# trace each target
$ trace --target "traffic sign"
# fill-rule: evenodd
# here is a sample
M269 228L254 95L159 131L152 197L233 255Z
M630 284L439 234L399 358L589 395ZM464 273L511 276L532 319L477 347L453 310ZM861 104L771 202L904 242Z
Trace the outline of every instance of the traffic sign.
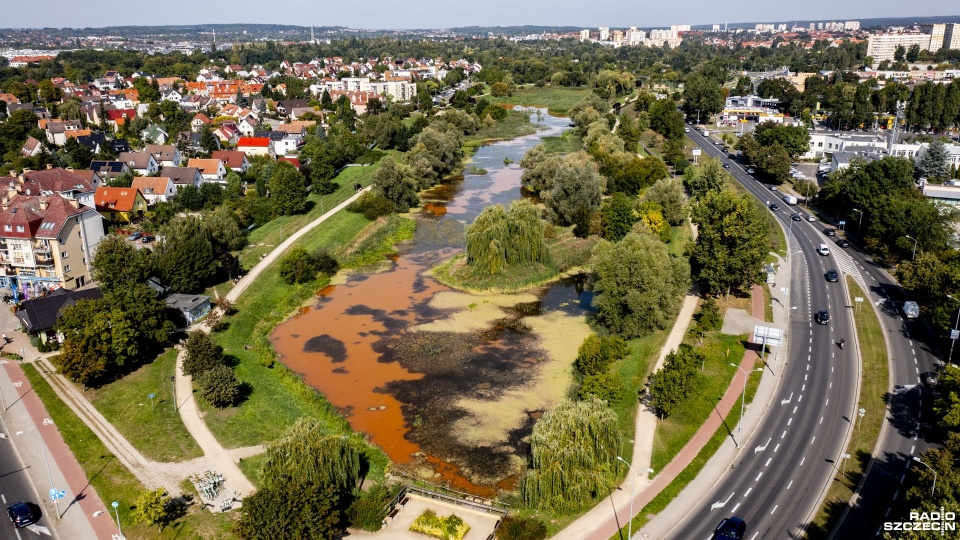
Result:
M65 497L65 490L58 490L54 488L51 488L49 493L51 502L54 502Z
M959 338L960 338L960 330L955 329L950 331L950 339L955 340Z
M842 227L845 225L845 221L844 220L840 220L839 222L838 220L838 224L841 228Z

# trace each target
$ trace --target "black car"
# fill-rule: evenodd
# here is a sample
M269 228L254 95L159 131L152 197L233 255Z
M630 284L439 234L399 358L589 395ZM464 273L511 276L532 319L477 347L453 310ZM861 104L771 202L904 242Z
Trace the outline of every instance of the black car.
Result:
M801 221L802 219L799 213L795 213L791 215L791 219L794 221Z
M830 317L828 311L824 309L825 310L820 310L815 314L814 318L816 323L819 324L825 325L829 323Z
M746 532L746 523L741 518L735 517L724 518L715 529L711 540L741 540L744 536Z
M7 506L7 513L16 528L24 527L35 523L36 517L32 509L27 503L21 502L15 502Z
M828 282L837 282L839 278L838 273L835 269L830 269L826 272L825 277Z
M144 243L149 243L154 241L155 237L152 235L146 235L142 237L141 242Z
M825 228L824 230L823 228L823 233L827 236L836 236L836 229L830 228Z
M929 386L936 386L939 381L939 374L934 371L930 372L926 372L920 375L923 382Z
M836 243L839 247L844 248L845 248L849 247L849 243L846 239L840 238L836 239Z
M727 163L723 163L723 165L722 165L724 169L729 169L730 167L731 166Z
M779 209L779 205L775 203L771 203L769 208L773 211L778 211Z

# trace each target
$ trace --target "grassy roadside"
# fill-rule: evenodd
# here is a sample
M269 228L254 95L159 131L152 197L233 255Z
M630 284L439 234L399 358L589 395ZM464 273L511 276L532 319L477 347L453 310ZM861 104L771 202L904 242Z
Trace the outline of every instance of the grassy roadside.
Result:
M125 537L149 540L171 538L234 538L231 532L232 522L225 514L214 514L194 504L185 516L160 532L156 527L133 521L132 512L138 496L144 489L140 483L117 459L85 424L58 397L39 371L31 364L24 364L23 369L34 390L45 406L50 417L55 423L62 437L73 453L91 484L106 504L113 500L119 502L119 514Z
M591 90L586 87L578 87L546 86L539 88L529 85L517 89L512 96L498 97L487 97L494 103L511 105L547 107L549 114L557 116L566 116L574 105L584 97L590 94Z
M179 414L173 407L172 392L170 377L174 375L177 350L171 346L154 360L122 378L94 390L88 390L84 393L98 411L132 444L149 459L162 462L182 461L204 455L199 446L186 429ZM153 404L147 397L154 393Z
M715 409L718 399L724 395L738 369L730 363L739 364L745 350L741 342L746 336L733 336L718 333L707 335L702 344L697 347L706 357L703 370L695 388L673 414L659 422L656 429L650 466L656 471L661 471L681 450L710 416L715 413Z
M689 465L666 487L638 512L632 521L632 530L635 532L639 530L655 516L666 508L699 473L724 442L731 436L726 426L736 426L739 419L739 409L742 398L738 398L723 423L716 431L708 442ZM760 377L749 377L746 392L746 405L752 404L760 382ZM612 536L609 540L619 540L626 537L629 523L623 525L619 533Z
M846 509L857 487L872 456L885 415L889 377L886 346L882 328L875 312L869 306L854 312L862 364L862 372L859 408L865 408L868 412L853 430L846 452L851 455L845 466L845 476L836 475L815 518L807 528L806 539L826 539ZM846 276L846 283L848 288L850 305L854 305L853 298L867 296L851 277Z

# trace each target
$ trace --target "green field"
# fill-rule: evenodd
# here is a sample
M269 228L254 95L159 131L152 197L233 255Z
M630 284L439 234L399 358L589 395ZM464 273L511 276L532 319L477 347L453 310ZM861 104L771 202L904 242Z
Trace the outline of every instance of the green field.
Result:
M572 107L584 97L590 94L591 90L585 87L578 87L574 88L558 86L546 86L540 89L531 85L518 88L512 96L498 97L487 97L494 103L525 106L546 107L549 114L556 116L566 116Z

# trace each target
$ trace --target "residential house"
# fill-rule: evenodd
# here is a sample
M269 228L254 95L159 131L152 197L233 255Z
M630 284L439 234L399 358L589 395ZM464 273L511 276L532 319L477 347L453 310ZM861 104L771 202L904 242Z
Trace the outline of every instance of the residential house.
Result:
M242 135L241 130L233 123L225 122L212 132L222 144L235 145Z
M239 128L240 132L243 137L253 137L256 131L260 129L260 122L251 116L247 116L240 120L237 126Z
M204 179L196 167L164 167L161 172L162 176L169 177L174 184L178 189L188 185L192 185L198 188Z
M134 179L131 188L139 191L147 201L148 206L154 205L160 202L169 202L176 194L177 190L172 180L168 177L139 177Z
M70 290L62 288L57 288L45 296L33 298L24 301L15 313L27 334L38 336L44 343L54 340L62 342L62 335L55 335L54 330L57 322L65 308L76 305L78 300L96 300L104 297L97 287L78 290Z
M145 146L144 151L153 154L161 167L172 166L177 167L182 164L182 157L178 149L175 145L149 144Z
M64 168L49 168L49 169L25 172L18 177L15 189L19 192L26 195L43 195L48 196L54 194L67 199L77 200L87 206L93 207L93 197L97 186L92 185L85 175Z
M27 196L10 189L0 201L0 269L0 287L10 287L18 297L31 298L60 287L74 289L92 280L90 267L97 245L104 236L103 219L93 208L84 206L77 201L55 196Z
M80 120L50 120L46 122L45 131L48 142L58 146L62 146L66 143L68 131L75 131L83 129Z
M108 182L111 179L115 178L131 171L126 162L120 161L113 161L95 160L91 162L90 169L96 172L98 176Z
M106 219L113 222L127 222L143 216L147 209L147 203L145 198L137 189L122 187L101 187L96 190L95 199L96 210Z
M277 101L276 108L277 113L283 116L289 115L294 110L292 109L310 107L307 101L303 99L292 99L288 100Z
M106 119L106 123L111 126L114 132L118 131L120 127L124 126L128 122L133 120L136 116L136 109L112 109L110 110L105 110Z
M0 101L4 101L8 105L19 104L20 100L14 95L9 93L0 93Z
M218 159L207 159L191 158L188 163L188 167L196 167L205 181L223 182L226 176L226 169L222 161Z
M299 172L301 165L298 159L294 157L278 157L276 161L285 161L292 164Z
M41 153L43 146L41 142L29 135L21 149L20 153L22 157L29 158L27 157L32 157Z
M133 173L143 176L149 176L159 171L159 164L152 153L144 151L145 152L127 152L121 153L118 157L118 161L125 162Z
M219 150L211 152L211 159L217 159L223 162L225 166L230 168L231 170L243 173L249 169L250 163L245 153L238 151L233 151Z
M72 172L76 175L84 179L91 187L93 191L87 192L78 192L75 196L83 205L91 207L95 206L94 198L96 189L105 185L106 183L95 171L89 169L85 170L73 170Z
M203 127L208 125L211 123L211 119L203 113L197 113L191 121L191 130L195 132L199 132L203 130Z
M83 146L87 147L94 154L100 153L101 150L106 147L105 143L106 139L102 133L92 133L89 135L77 136L77 142Z
M207 296L199 295L171 294L165 300L167 307L176 310L182 314L186 320L187 325L191 325L210 311L211 307L210 298Z
M148 144L165 145L169 139L169 134L164 129L157 125L154 124L141 131L141 140Z
M237 150L244 152L247 156L262 155L275 156L275 152L273 142L269 137L241 137L237 144Z

